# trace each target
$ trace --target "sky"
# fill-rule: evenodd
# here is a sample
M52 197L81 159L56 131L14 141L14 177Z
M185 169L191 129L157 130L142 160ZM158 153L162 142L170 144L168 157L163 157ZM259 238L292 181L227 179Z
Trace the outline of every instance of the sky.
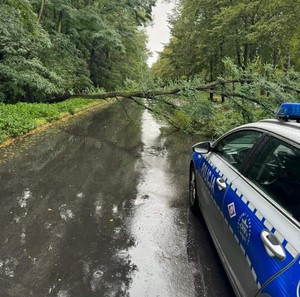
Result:
M148 27L147 30L149 40L148 43L148 49L152 52L153 56L149 58L147 62L150 67L157 59L158 57L158 52L161 52L163 50L164 44L168 44L170 36L170 31L168 21L168 14L171 14L174 7L174 3L166 3L162 0L158 0L156 6L153 10L153 25Z

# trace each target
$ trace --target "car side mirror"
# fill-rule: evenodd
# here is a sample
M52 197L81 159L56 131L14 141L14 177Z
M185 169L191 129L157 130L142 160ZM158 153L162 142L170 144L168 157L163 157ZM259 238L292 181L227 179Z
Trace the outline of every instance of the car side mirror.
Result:
M202 154L206 154L210 152L211 150L211 143L207 141L208 142L202 142L195 144L192 148L193 152L199 153Z

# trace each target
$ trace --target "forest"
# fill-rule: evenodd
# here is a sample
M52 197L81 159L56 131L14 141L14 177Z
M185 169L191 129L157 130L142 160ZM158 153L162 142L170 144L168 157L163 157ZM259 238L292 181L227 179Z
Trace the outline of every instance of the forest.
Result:
M162 117L175 127L189 133L200 133L216 137L234 126L269 116L273 116L281 102L299 102L300 86L300 23L298 19L300 12L300 0L176 0L175 10L170 15L171 38L155 64L149 69L146 62L149 54L146 47L147 39L145 27L150 24L154 0L0 0L0 111L0 131L12 130L3 137L16 136L27 131L27 126L33 126L19 120L26 104L43 103L51 110L49 103L73 97L105 98L112 96L131 99ZM16 133L14 126L16 121L25 128ZM17 115L6 110L16 104Z

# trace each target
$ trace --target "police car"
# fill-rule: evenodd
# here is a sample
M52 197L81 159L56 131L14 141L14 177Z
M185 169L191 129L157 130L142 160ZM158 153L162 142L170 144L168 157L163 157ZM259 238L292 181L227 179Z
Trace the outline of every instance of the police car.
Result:
M277 114L278 119L265 120L241 126L230 131L214 142L204 142L194 145L190 166L190 177L189 196L192 212L200 209L229 278L237 296L291 296L300 297L300 119L300 104L290 103L284 103Z

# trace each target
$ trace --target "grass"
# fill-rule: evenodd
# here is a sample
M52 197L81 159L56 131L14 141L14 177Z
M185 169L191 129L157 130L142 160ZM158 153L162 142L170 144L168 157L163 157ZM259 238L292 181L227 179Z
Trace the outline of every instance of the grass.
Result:
M105 101L101 100L89 100L81 98L76 99L72 99L62 102L54 104L40 103L18 103L13 105L0 103L0 144L11 138L17 138L40 126L54 121L69 115L73 115L79 111L100 103Z

